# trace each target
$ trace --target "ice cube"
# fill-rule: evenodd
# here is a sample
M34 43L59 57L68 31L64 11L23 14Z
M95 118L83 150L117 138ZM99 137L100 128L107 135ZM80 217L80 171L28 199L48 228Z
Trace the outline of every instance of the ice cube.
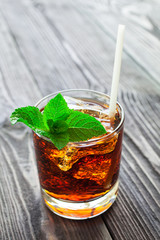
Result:
M114 137L109 140L105 142L97 141L97 143L92 146L86 147L88 146L79 147L75 147L75 146L74 142L73 144L71 143L69 144L61 150L55 149L57 148L51 149L49 150L52 152L48 153L50 160L54 162L62 171L67 171L72 168L73 164L77 162L80 159L89 155L104 155L104 154L112 152L114 150L116 143L118 139L118 135L115 135Z
M59 150L55 148L54 149L50 149L51 151L49 155L48 155L51 161L53 161L55 165L56 165L63 171L68 171L77 160L78 162L78 157L77 159L76 154L78 150L78 149L74 147L69 147L67 146L63 148L64 149Z
M100 154L99 158L97 155L95 159L93 156L89 156L84 159L79 165L79 169L78 170L74 175L75 178L78 179L87 179L95 181L99 184L101 185L106 179L108 175L111 164L111 157L110 159L104 158Z

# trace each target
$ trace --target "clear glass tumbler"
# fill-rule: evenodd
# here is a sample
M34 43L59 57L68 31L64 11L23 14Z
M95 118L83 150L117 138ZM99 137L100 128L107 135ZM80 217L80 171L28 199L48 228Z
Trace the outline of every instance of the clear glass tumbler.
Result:
M97 137L81 142L71 142L67 144L68 145L59 151L50 140L33 132L33 137L36 156L40 183L42 191L42 195L46 204L49 209L60 216L72 219L85 219L94 217L104 212L112 205L116 198L118 189L118 180L120 164L122 145L124 118L124 112L120 104L117 103L115 118L110 120L108 116L110 98L105 94L99 92L88 90L66 90L60 92L68 103L69 108L89 114L100 121L107 131L105 135ZM55 97L59 93L56 92L45 97L35 105L42 111L49 100Z

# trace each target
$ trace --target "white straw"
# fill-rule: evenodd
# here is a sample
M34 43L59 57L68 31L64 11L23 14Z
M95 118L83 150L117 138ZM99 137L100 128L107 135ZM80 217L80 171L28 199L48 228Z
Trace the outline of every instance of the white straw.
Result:
M118 90L119 79L120 75L121 63L122 55L123 43L125 27L124 25L119 25L118 28L117 40L116 47L115 56L113 72L112 82L111 93L109 109L109 117L112 118L113 118L115 114L117 98Z

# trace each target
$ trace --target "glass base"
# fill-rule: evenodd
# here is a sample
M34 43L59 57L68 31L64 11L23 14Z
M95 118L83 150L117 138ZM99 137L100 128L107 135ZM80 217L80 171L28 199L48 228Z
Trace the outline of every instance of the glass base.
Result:
M114 202L117 196L118 188L118 182L119 184L118 180L114 185L110 191L101 197L97 198L98 199L82 202L74 202L63 200L59 200L49 195L42 188L42 193L45 203L50 210L56 214L62 217L70 219L79 220L85 219L92 218L101 214L110 208Z

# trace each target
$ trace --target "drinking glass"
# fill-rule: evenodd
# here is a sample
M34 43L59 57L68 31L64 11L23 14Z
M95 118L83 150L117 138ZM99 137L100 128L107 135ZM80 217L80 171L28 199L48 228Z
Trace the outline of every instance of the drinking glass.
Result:
M112 205L116 198L118 190L120 162L121 156L124 118L124 111L118 102L116 106L116 111L114 119L109 119L108 114L110 97L106 94L90 90L65 90L60 92L68 104L69 108L89 114L99 120L108 132L104 135L80 142L70 142L63 149L58 150L50 140L33 132L33 137L36 157L39 177L43 198L48 208L55 213L63 217L74 219L85 219L94 217L104 212ZM43 110L48 101L55 97L59 92L56 92L45 97L35 105L43 112Z

